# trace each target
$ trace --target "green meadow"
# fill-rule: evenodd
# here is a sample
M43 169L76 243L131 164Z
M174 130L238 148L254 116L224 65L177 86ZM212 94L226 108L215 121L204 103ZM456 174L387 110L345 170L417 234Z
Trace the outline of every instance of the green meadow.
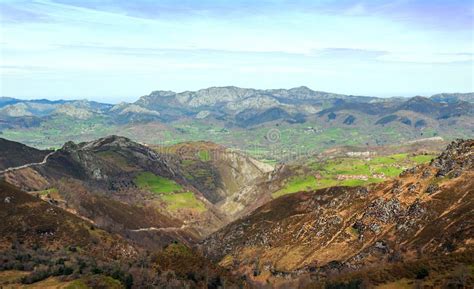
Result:
M157 194L166 194L171 193L182 190L182 187L174 181L154 174L149 172L143 172L138 175L135 180L138 187L142 189L145 189Z
M168 209L173 210L183 209L190 208L194 209L199 212L203 212L206 211L206 208L202 202L195 197L194 193L190 192L183 192L185 193L180 193L168 194L161 197L168 205Z
M310 161L307 165L311 172L303 176L293 176L286 180L282 188L272 194L274 198L284 195L301 191L314 190L334 186L353 186L366 185L372 183L382 182L386 179L396 177L404 170L411 167L428 162L436 156L432 155L418 155L414 156L407 154L393 154L395 155L373 157L365 159L361 158L340 158L327 160L322 162L318 161ZM355 177L352 179L338 179L338 176Z
M154 174L149 172L142 172L134 179L138 187L152 192L156 194L167 204L167 208L173 211L180 209L193 209L199 212L203 212L207 209L199 199L197 199L193 192L185 191L183 187L178 184L174 181Z

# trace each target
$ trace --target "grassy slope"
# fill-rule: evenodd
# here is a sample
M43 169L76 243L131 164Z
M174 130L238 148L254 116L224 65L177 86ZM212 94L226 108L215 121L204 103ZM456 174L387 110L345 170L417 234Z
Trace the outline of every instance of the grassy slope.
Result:
M171 210L186 209L192 209L201 212L206 211L206 208L202 202L195 197L194 193L187 191L181 186L174 181L160 176L155 175L149 172L142 172L135 179L137 186L142 189L148 190L160 196L162 200L166 202L167 208Z
M78 119L67 116L58 116L50 119L50 120L43 122L40 126L27 129L9 129L2 131L2 137L13 140L17 140L23 143L37 147L44 148L59 148L66 142L70 140L81 141L92 140L104 136L112 134L118 128L109 124L107 118L99 116L96 116L89 119L83 120Z
M380 178L381 174L388 178L397 176L405 169L415 165L429 162L434 156L432 155L421 155L411 156L407 154L395 154L395 155L375 157L371 159L347 158L332 159L325 162L310 162L308 165L311 170L310 174L294 176L288 180L283 188L271 194L275 198L284 195L300 191L324 188L337 185L350 186L354 186L363 185L371 183L381 182L385 178ZM367 180L363 179L354 179L338 180L337 175L367 177ZM321 178L317 178L314 174L320 174Z
M206 211L206 208L202 202L198 200L192 192L185 192L183 193L177 193L168 195L164 195L162 198L164 201L168 203L168 209L173 210L183 209L188 208L192 208L199 212L203 212Z
M119 281L112 278L112 277L100 275L94 275L85 277L71 281L66 281L62 280L58 277L50 277L44 280L30 284L22 284L21 279L31 273L30 272L13 270L9 270L0 272L0 288L10 289L8 288L41 289L47 288L56 289L86 289L103 286L99 288L108 288L121 289L125 288ZM89 286L89 284L94 284L94 287Z
M153 192L157 194L164 194L171 193L182 190L182 187L172 180L159 176L153 174L149 172L143 172L138 175L135 180L139 188L146 189Z

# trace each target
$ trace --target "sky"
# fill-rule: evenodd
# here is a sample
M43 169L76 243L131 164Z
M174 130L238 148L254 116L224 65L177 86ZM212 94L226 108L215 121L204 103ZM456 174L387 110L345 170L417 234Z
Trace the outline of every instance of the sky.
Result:
M301 0L251 0L217 1L203 0L95 1L44 0L32 1L0 0L0 95L19 98L88 99L109 102L132 101L155 90L181 91L228 85L257 88L290 88L304 85L316 90L358 95L367 95L384 97L397 96L431 95L442 92L472 92L474 80L474 1L454 0L394 0L390 1L340 0L336 1L322 0L305 1Z

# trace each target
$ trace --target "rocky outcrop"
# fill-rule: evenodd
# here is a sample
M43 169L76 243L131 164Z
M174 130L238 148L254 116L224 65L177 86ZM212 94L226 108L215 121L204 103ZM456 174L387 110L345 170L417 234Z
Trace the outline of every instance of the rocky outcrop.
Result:
M438 169L437 176L446 176L451 173L455 176L459 174L465 170L472 170L474 167L474 140L470 140L466 141L462 140L458 140L451 143L442 154L431 162L431 166L432 166Z
M128 138L117 136L110 136L90 142L76 144L72 142L66 143L62 149L58 150L48 163L42 170L47 175L59 175L65 172L70 172L70 175L78 177L85 180L89 179L106 182L115 180L120 178L124 173L123 167L117 165L97 156L103 153L109 154L125 161L137 170L149 171L162 176L172 178L176 176L167 159L150 148L132 141Z
M67 104L66 104L59 106L55 111L56 114L60 114L79 119L88 119L92 117L93 113L87 109L75 107L75 106Z
M245 212L249 212L247 209L250 205L256 202L263 196L269 196L269 192L264 190L260 190L259 183L262 179L266 178L267 174L273 171L273 167L245 155L238 151L233 150L208 142L193 142L178 144L164 149L168 154L172 168L190 184L199 190L205 197L210 202L224 215L232 219L236 218Z
M9 105L1 109L0 110L0 114L12 117L16 117L31 116L34 114L29 111L28 112L28 107L26 104L22 103L19 103L15 104Z
M381 266L402 258L406 260L472 250L474 198L473 140L459 140L449 145L445 151L429 165L422 165L404 172L397 179L367 187L336 187L280 197L262 206L248 216L234 222L205 239L202 244L204 252L211 258L252 278L257 278L252 272L273 278L303 274L324 274L365 268L374 265ZM258 260L257 268L252 260Z

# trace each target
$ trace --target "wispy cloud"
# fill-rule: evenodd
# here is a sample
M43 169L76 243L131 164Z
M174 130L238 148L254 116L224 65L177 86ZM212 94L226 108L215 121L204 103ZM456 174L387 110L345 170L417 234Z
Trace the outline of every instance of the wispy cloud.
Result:
M384 1L356 0L343 0L341 1L326 1L320 8L328 13L364 17L381 17L406 25L415 25L419 28L429 29L432 28L444 30L461 29L463 30L472 29L473 25L473 21L474 2L470 0L453 0L449 1L439 0L406 0Z
M349 58L356 59L364 61L369 60L375 60L384 55L390 54L390 51L375 50L365 49L343 48L327 48L323 49L312 50L312 54L320 57L337 58L343 58L347 59Z
M311 0L290 0L268 1L231 0L218 1L214 0L188 1L161 0L157 1L129 1L125 0L109 1L86 1L54 0L55 3L101 11L105 11L137 17L152 19L196 16L225 18L234 17L241 17L245 15L260 15L280 13L281 11L315 13L326 13L349 16L366 16L383 17L402 22L433 26L439 28L457 28L468 29L472 27L474 4L469 0L454 0L450 1L438 0L406 0L384 1L356 0L321 0L317 1Z
M470 63L474 62L474 55L470 53L390 53L380 57L380 60L392 62L406 62L410 63L431 64L429 65L438 64L461 63Z
M150 1L106 0L102 1L52 0L18 1L6 0L1 3L1 61L2 94L21 95L81 94L77 96L113 95L117 97L134 96L158 89L186 90L215 85L230 85L251 86L263 88L306 85L322 90L348 93L388 95L403 94L402 87L411 90L412 94L454 90L466 91L472 89L473 66L472 26L472 4L467 1L407 0L388 1L348 0L287 1L283 0L266 1L234 0L212 1L170 0Z
M16 5L5 3L0 3L0 19L2 23L27 23L46 22L51 20L47 15L40 13L36 12L32 9L28 9L27 2L20 2L14 4Z

